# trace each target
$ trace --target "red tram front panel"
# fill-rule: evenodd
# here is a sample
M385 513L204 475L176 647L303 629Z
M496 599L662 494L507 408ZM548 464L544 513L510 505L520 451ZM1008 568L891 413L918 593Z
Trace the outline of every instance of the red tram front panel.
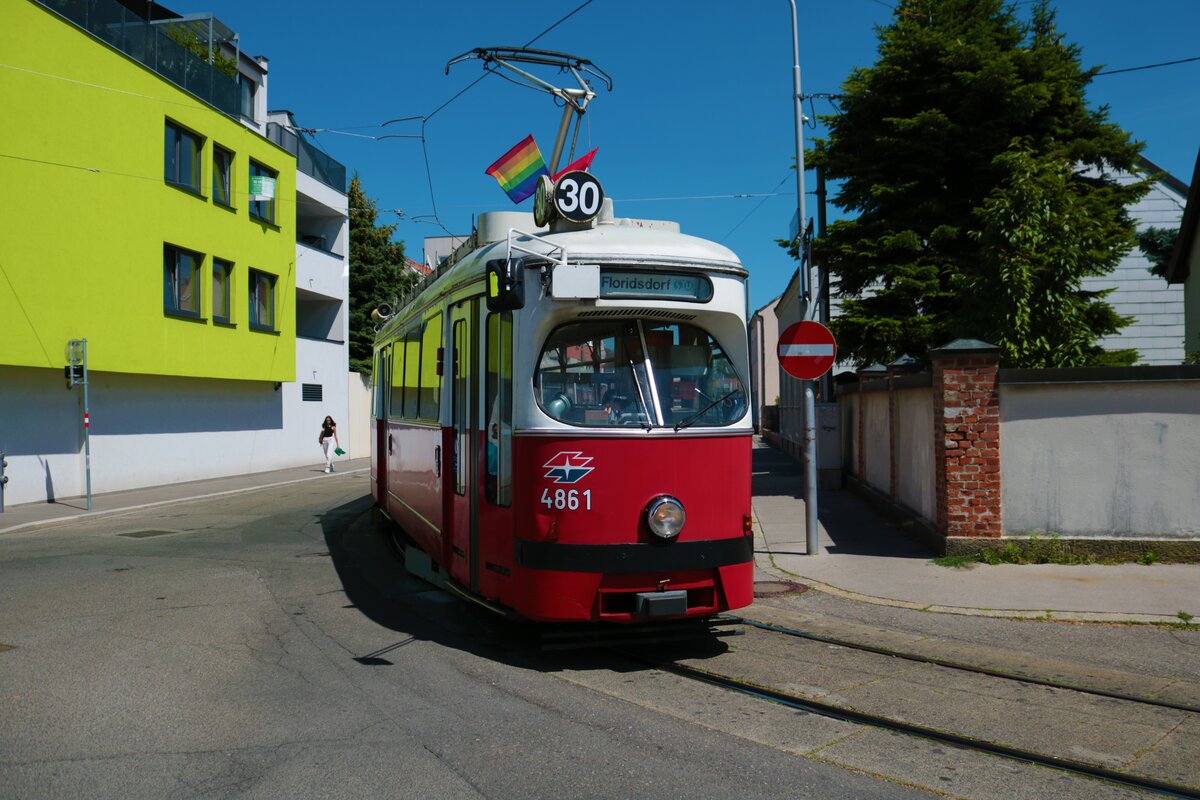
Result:
M751 512L751 438L747 435L698 437L658 436L564 438L515 437L513 450L515 546L511 604L520 615L537 620L635 620L638 592L687 591L687 616L705 616L752 603L753 545L746 524ZM686 513L686 521L678 537L666 541L650 531L645 514L651 501L665 494L679 500Z

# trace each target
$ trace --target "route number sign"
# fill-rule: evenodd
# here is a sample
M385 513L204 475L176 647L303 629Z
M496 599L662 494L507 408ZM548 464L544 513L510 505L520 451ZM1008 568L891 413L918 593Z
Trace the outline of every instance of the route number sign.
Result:
M602 207L604 196L603 190L598 180L592 174L582 171L572 171L560 177L554 186L554 204L560 216L574 222L587 222L594 218Z

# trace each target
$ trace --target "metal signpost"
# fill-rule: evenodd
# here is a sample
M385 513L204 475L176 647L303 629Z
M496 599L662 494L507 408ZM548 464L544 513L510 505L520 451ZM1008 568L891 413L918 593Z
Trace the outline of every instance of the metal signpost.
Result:
M8 481L8 477L5 473L8 463L6 457L6 453L0 451L0 513L4 513L4 495L5 487Z
M68 355L69 363L64 369L69 388L79 385L83 386L82 401L83 405L82 422L84 442L87 510L92 511L93 503L92 494L90 457L88 387L87 339L69 340L68 347Z
M780 366L790 375L805 382L804 460L806 517L805 522L807 555L813 555L818 553L818 513L816 467L816 431L813 381L830 370L836 359L836 345L832 333L823 325L815 321L805 320L791 325L781 334L777 350Z

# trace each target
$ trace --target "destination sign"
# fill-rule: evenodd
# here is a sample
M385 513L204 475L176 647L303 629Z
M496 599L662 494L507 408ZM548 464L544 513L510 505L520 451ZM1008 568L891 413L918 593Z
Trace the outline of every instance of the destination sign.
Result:
M599 297L651 298L697 302L707 302L713 298L712 282L705 276L657 272L621 271L601 269Z

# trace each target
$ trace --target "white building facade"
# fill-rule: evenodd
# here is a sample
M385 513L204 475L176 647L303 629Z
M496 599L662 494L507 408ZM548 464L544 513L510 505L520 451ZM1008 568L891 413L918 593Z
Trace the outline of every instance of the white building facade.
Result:
M266 136L297 157L296 198L296 382L283 385L284 426L289 432L288 452L293 464L321 456L317 443L319 428L326 415L337 421L339 442L349 457L368 455L354 452L349 445L354 437L348 399L348 375L349 217L345 167L311 145L299 134L291 111L272 111L267 114Z

